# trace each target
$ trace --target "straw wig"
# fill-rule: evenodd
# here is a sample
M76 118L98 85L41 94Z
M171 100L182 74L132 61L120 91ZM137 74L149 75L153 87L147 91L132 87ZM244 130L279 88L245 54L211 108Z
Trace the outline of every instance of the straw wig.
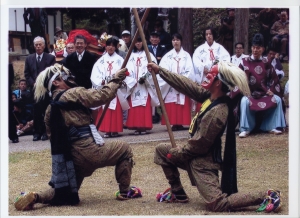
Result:
M219 63L218 61L218 72L219 70L218 78L231 90L232 90L237 86L242 93L246 96L250 96L250 90L248 84L248 79L244 71L243 72L240 68L233 64L232 63L220 61Z
M58 76L69 75L71 76L72 75L70 71L62 65L56 63L52 66L48 67L37 76L36 82L34 86L34 98L36 102L37 102L45 98L45 95L48 91L48 93L51 98L52 94L51 92L52 90L52 83Z

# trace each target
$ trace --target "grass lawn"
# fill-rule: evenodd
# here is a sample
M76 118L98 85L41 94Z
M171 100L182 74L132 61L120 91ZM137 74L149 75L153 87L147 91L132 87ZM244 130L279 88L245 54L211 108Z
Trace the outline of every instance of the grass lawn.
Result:
M15 210L13 203L17 195L22 191L32 191L39 192L49 188L48 184L51 174L51 160L50 151L46 150L41 152L25 152L9 154L9 203L8 214L11 216L57 216L114 215L116 216L149 215L258 215L263 213L254 212L258 207L250 207L235 212L225 213L214 213L206 211L204 203L196 188L191 185L186 172L180 170L182 182L185 189L190 198L190 202L186 204L175 204L157 203L155 197L158 192L162 192L169 186L160 166L153 163L153 154L155 146L159 142L153 142L141 144L132 144L134 156L135 165L133 169L132 184L141 188L144 197L124 202L115 200L114 194L118 188L114 175L114 167L108 167L96 170L92 176L85 179L79 192L81 201L79 205L72 207L68 206L52 207L40 204L36 204L34 210L21 212ZM281 190L283 205L280 215L287 215L289 210L288 199L289 199L288 184L289 173L288 164L288 131L283 134L278 136L263 133L255 134L243 139L237 138L237 156L238 188L240 193L247 192L254 192L260 190L266 190L270 188ZM185 143L186 139L182 140L177 140L176 143Z

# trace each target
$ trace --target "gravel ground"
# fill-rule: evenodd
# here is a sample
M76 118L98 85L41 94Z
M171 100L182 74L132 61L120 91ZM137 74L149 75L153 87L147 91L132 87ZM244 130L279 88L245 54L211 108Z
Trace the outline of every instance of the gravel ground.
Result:
M161 141L170 140L169 135L166 126L158 124L154 124L153 129L149 131L144 135L133 135L134 130L130 130L126 129L121 133L119 133L120 136L116 138L105 138L104 140L107 142L117 139L123 140L131 144L137 144L142 142L157 141ZM19 143L13 143L9 142L9 153L17 152L30 151L42 151L40 150L50 149L50 140L43 141L39 140L40 141L32 141L33 137L32 135L27 135L19 137ZM188 132L188 126L184 130L178 131L173 131L174 139L180 139L189 137ZM103 137L103 133L99 133L102 135Z
M105 138L104 140L108 142L117 139L123 140L131 144L137 144L142 142L159 141L164 141L170 139L166 126L159 124L153 124L153 129L149 131L144 135L134 135L132 130L124 129L123 133L119 133L120 136L116 138ZM45 141L32 141L33 135L27 135L19 137L19 143L13 143L9 142L9 153L17 152L30 151L39 151L47 149L50 149L50 144L49 140ZM177 131L173 131L174 139L181 139L189 137L187 125L184 130ZM286 115L287 125L289 124L288 120L289 114L289 110L287 107ZM99 133L102 135L103 137L103 133Z

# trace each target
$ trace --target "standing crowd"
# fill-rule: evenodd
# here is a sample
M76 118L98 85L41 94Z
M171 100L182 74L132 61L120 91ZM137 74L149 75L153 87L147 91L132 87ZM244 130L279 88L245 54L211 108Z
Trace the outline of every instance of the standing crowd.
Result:
M95 169L107 166L116 166L116 179L119 184L117 199L122 200L133 198L130 194L132 189L139 189L131 186L132 151L129 145L118 140L105 145L98 131L104 133L103 138L116 137L127 127L137 135L144 135L153 128L153 122L159 122L157 110L160 105L156 91L153 75L157 78L170 123L173 131L182 130L187 125L191 136L186 144L172 148L170 144L162 143L156 147L154 162L161 166L170 185L171 199L158 199L161 201L186 202L190 201L181 184L178 168L191 172L190 179L203 197L209 211L228 211L237 208L259 204L264 200L266 193L261 191L243 194L237 193L235 129L239 125L239 138L247 137L255 128L274 134L281 134L286 126L284 114L283 90L279 81L284 75L280 61L276 61L274 47L268 46L268 56L264 57L265 45L265 38L260 32L253 36L250 56L243 54L244 42L235 42L235 55L230 54L229 50L216 41L216 32L211 26L203 29L204 43L196 48L192 56L181 47L184 37L177 32L171 36L163 29L163 23L158 19L150 35L148 46L152 63L148 63L146 52L140 36L132 46L130 31L124 30L120 35L126 46L123 52L128 52L129 47L133 46L133 50L126 64L120 54L120 39L114 35L105 39L105 50L100 58L88 50L89 36L83 33L76 35L73 40L67 41L67 46L72 42L75 49L62 60L56 62L54 56L44 52L45 42L43 37L37 36L33 41L36 52L26 58L24 73L29 90L34 92L33 118L27 122L33 121L33 141L51 139L52 169L51 188L41 193L32 192L19 198L14 205L20 210L32 208L35 203L45 203L55 205L74 205L79 203L78 190L84 178L91 175ZM267 195L274 199L272 212L280 209L280 191L268 190ZM271 31L288 24L286 12L281 12L282 19L272 24ZM280 41L283 50L286 32L277 30L279 36L272 39L274 46ZM221 138L226 128L225 154L222 160L221 154ZM228 9L229 19L223 23L234 21L234 9ZM221 188L219 184L218 170L223 170ZM197 114L192 118L191 114L194 104ZM223 37L228 46L231 37ZM165 117L161 117L161 125L166 125ZM60 163L65 163L70 169L64 169ZM25 91L20 80L20 93ZM281 52L279 56L288 55ZM60 175L61 170L65 176Z

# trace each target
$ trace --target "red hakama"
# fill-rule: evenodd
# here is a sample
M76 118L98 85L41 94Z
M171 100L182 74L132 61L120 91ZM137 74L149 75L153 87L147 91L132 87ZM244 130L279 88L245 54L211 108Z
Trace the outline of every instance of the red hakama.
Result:
M146 105L147 106L138 106L132 107L132 103L131 98L130 96L129 101L130 108L128 111L128 116L127 120L126 125L130 130L137 130L139 129L150 130L153 128L152 119L152 115L151 98L149 94L148 95Z
M170 124L171 125L190 125L191 121L191 101L186 95L185 97L185 101L184 105L176 104L175 102L169 103L165 103L165 105L166 113L167 113ZM166 125L166 123L163 115L162 117L161 124L164 125Z
M99 129L98 128L99 131L107 133L108 132L123 132L123 119L122 110L118 97L117 98L116 110L112 110L108 108L105 114L102 122ZM97 117L95 123L96 127L97 126L103 110L102 106L97 115Z

